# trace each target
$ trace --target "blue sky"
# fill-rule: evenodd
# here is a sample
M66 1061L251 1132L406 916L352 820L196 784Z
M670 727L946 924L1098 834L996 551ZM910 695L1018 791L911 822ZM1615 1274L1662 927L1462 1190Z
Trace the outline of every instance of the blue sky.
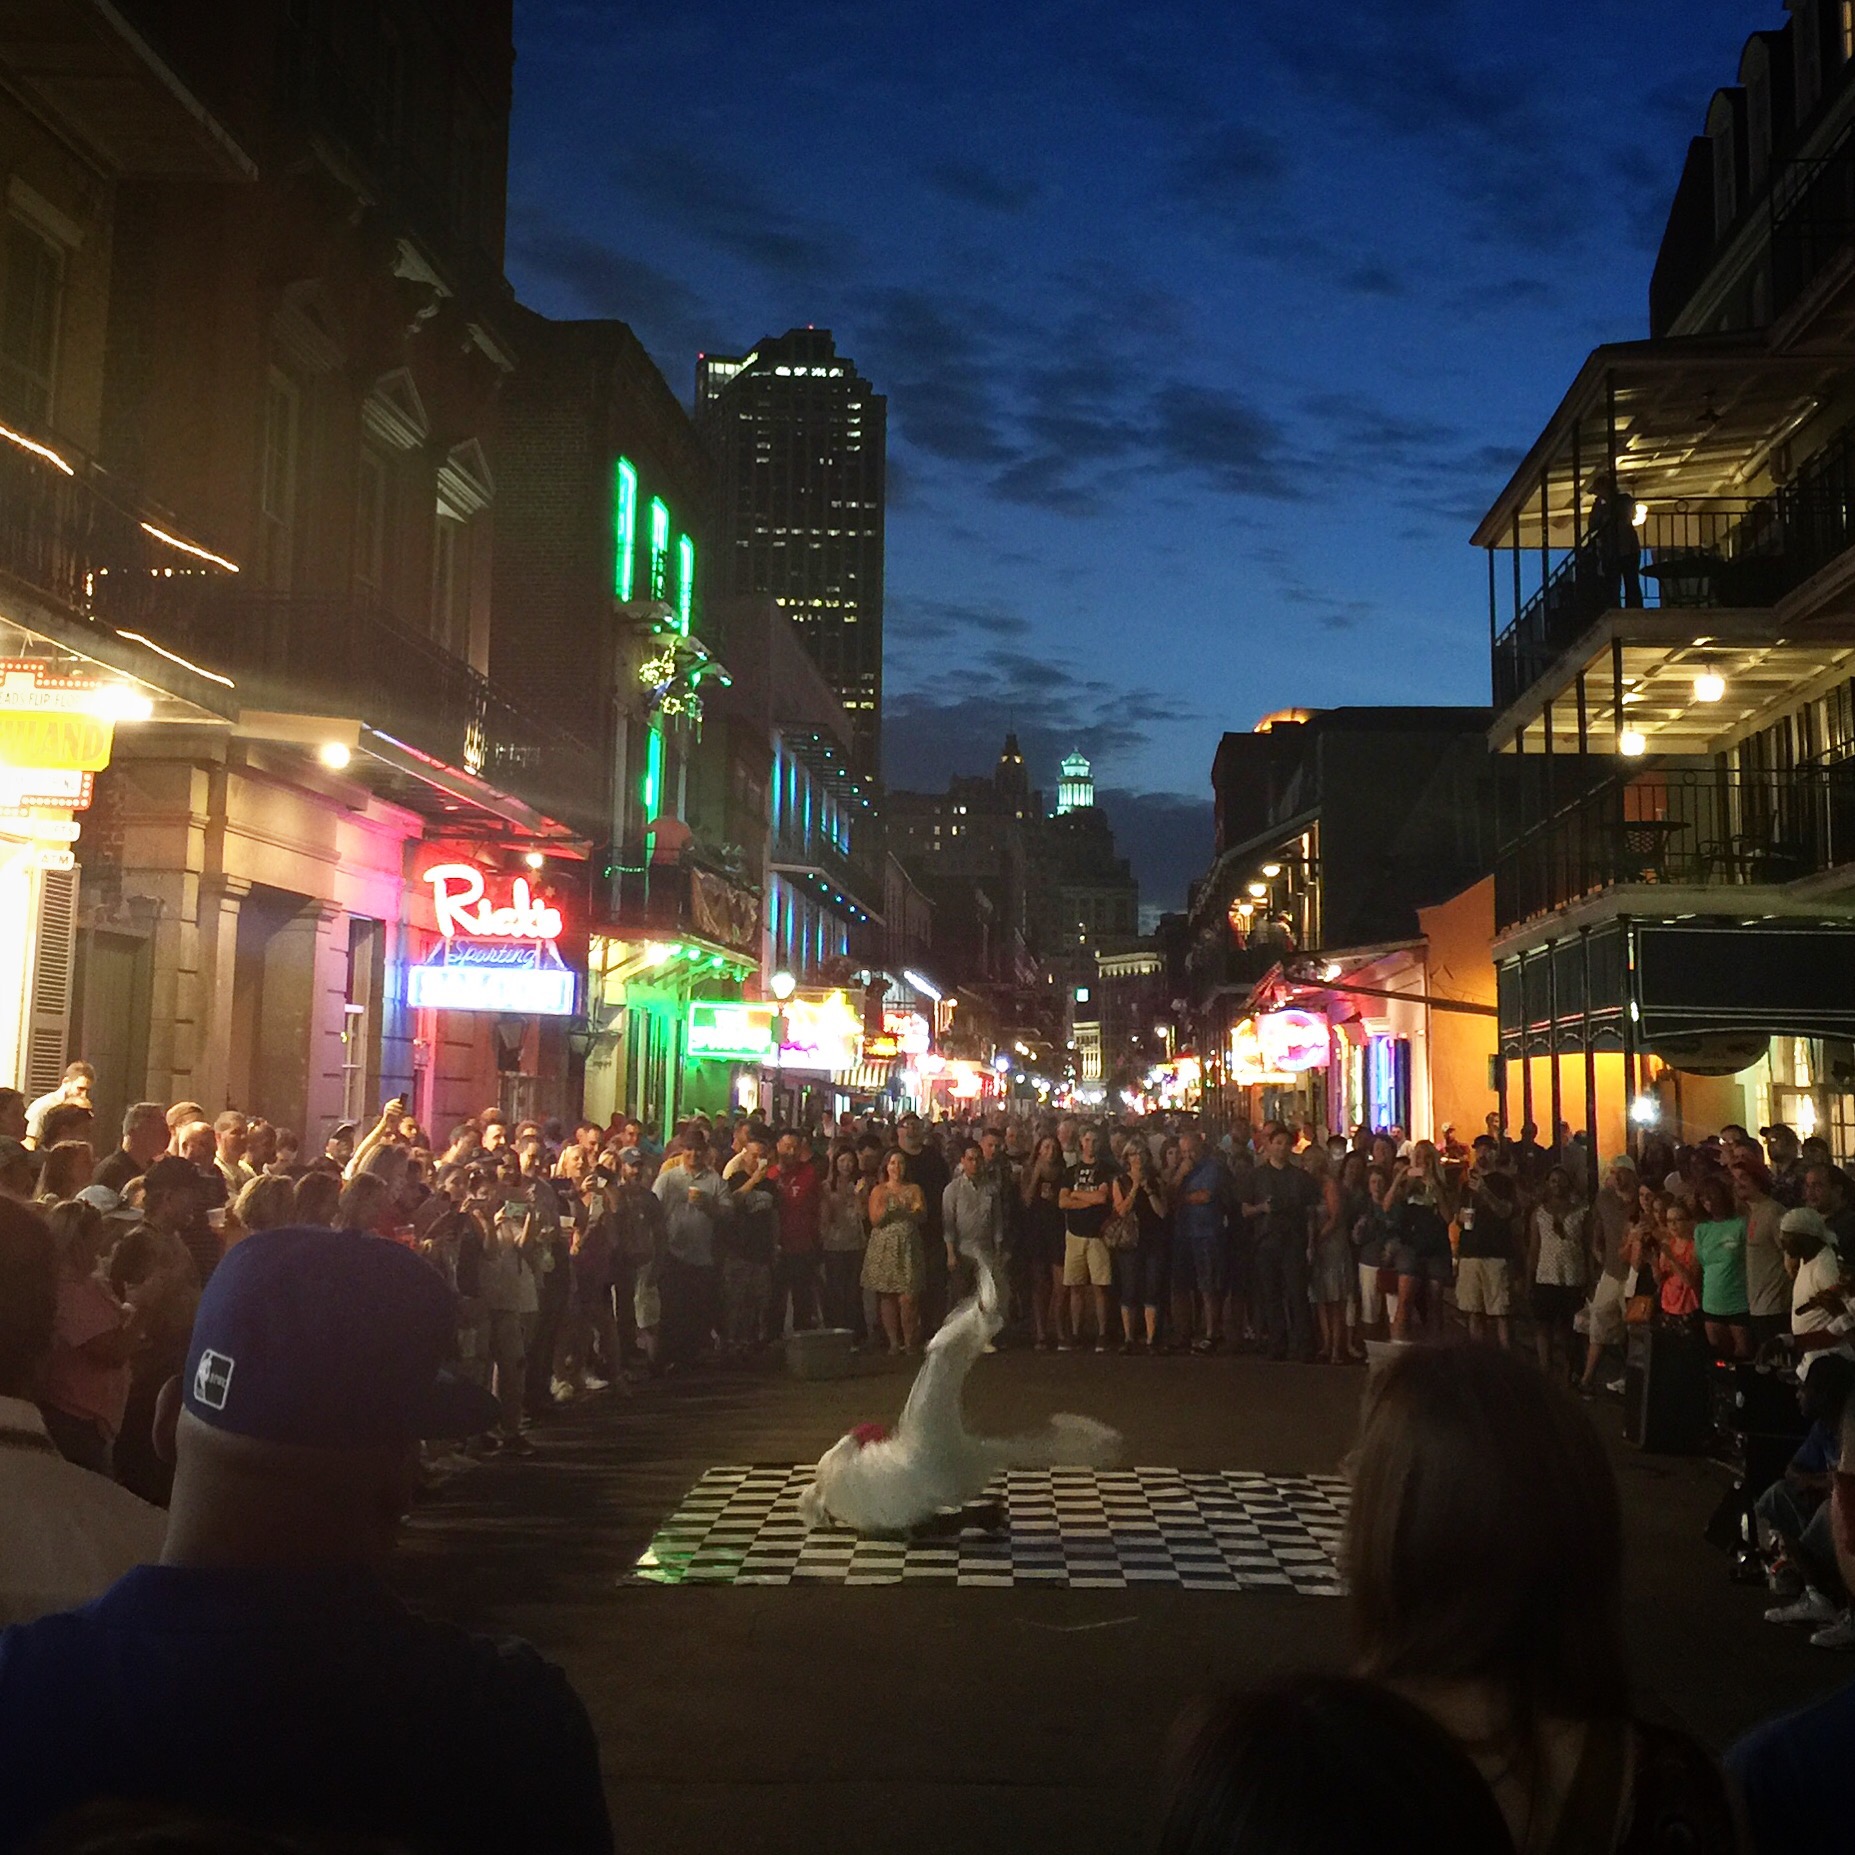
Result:
M1329 0L1322 6L881 1L780 8L686 0L641 10L597 0L518 0L508 268L523 299L550 314L623 317L686 398L698 349L735 350L798 323L826 326L890 401L885 773L912 787L989 767L1009 721L1046 786L1071 743L1084 747L1148 899L1174 905L1209 855L1209 768L1218 736L1280 706L1486 700L1486 568L1466 538L1593 344L1644 334L1649 267L1688 140L1752 31L1782 25L1782 9L1709 0Z

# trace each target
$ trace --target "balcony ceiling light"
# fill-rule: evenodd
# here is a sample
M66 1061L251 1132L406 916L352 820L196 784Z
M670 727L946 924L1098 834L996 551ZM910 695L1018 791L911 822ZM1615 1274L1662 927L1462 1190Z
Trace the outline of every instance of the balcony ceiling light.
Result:
M1282 867L1279 863L1271 862L1263 865L1261 873L1265 878L1272 879L1279 877L1282 872Z
M1642 732L1634 728L1625 728L1619 733L1617 743L1618 752L1625 757L1641 757L1646 751L1646 739Z
M1247 891L1250 896L1259 899L1264 898L1268 892L1267 884L1258 881L1247 884Z
M1719 702L1723 699L1726 689L1725 679L1715 670L1708 668L1695 675L1693 687L1694 697L1697 702L1710 704Z
M338 741L326 741L317 748L317 757L326 768L339 771L346 768L350 763L352 756L351 748L345 743Z

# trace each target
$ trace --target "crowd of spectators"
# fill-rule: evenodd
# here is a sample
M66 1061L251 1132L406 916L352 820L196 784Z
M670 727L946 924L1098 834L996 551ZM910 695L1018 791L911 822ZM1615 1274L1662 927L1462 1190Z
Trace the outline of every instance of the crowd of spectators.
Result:
M1570 1132L1411 1140L1395 1129L1321 1139L1276 1123L1210 1137L1185 1117L1104 1126L1068 1116L956 1123L850 1117L812 1129L694 1116L660 1149L637 1119L547 1127L488 1109L432 1140L399 1100L305 1156L289 1133L189 1102L132 1106L115 1149L96 1159L84 1065L36 1103L0 1092L0 1622L23 1626L0 1636L0 1851L99 1789L83 1775L106 1759L143 1803L461 1848L521 1845L545 1819L552 1848L610 1846L585 1713L547 1665L421 1624L387 1597L380 1568L409 1499L470 1456L531 1454L530 1429L558 1404L666 1374L737 1370L787 1335L831 1325L878 1353L918 1352L989 1249L1011 1287L1005 1345L1353 1363L1385 1341L1353 1474L1345 1567L1358 1644L1354 1672L1198 1710L1183 1731L1161 1844L1170 1849L1344 1847L1375 1756L1394 1746L1406 1821L1373 1809L1374 1847L1412 1846L1726 1849L1811 1847L1835 1816L1831 1771L1855 1732L1848 1698L1762 1730L1731 1755L1732 1784L1696 1745L1632 1717L1620 1629L1621 1524L1609 1462L1576 1399L1619 1389L1617 1347L1631 1327L1658 1328L1721 1364L1795 1376L1809 1435L1756 1509L1778 1624L1807 1624L1823 1648L1854 1647L1855 1478L1839 1468L1855 1426L1855 1190L1819 1143L1735 1127L1687 1148L1652 1139L1601 1166ZM419 1694L455 1682L480 1711L440 1750L413 1748ZM326 1748L326 1719L365 1692L350 1772L320 1797L303 1748ZM518 1742L546 1803L484 1752ZM1293 1780L1359 1759L1359 1785ZM47 1761L48 1744L89 1747L89 1760Z

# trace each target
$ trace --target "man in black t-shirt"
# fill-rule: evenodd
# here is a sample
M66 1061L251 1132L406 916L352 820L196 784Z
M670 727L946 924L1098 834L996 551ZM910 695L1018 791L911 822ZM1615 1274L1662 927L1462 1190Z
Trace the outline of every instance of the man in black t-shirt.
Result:
M944 1193L951 1180L951 1170L937 1140L929 1139L919 1116L911 1112L900 1117L897 1124L897 1140L904 1157L904 1179L921 1190L926 1208L923 1230L925 1281L921 1302L922 1332L928 1334L936 1330L948 1311L948 1271L945 1250L942 1209Z
M1254 1305L1269 1358L1308 1362L1313 1356L1308 1295L1310 1251L1321 1194L1312 1177L1292 1160L1293 1135L1277 1122L1265 1129L1265 1158L1252 1177L1244 1213L1258 1230L1254 1253Z
M119 1195L130 1180L144 1175L147 1169L168 1147L170 1135L164 1105L154 1102L139 1102L130 1107L124 1116L121 1145L96 1166L92 1182L105 1186Z
M1080 1340L1085 1290L1092 1289L1096 1314L1097 1352L1108 1352L1110 1291L1113 1280L1113 1260L1102 1234L1110 1213L1111 1181L1117 1172L1112 1160L1103 1153L1100 1134L1092 1127L1081 1133L1079 1161L1069 1169L1058 1199L1064 1217L1066 1237L1063 1282L1068 1291L1071 1332Z
M1475 1156L1458 1209L1457 1279L1456 1284L1458 1308L1467 1316L1471 1339L1485 1340L1489 1321L1493 1322L1497 1343L1504 1348L1509 1345L1510 1277L1517 1253L1518 1200L1512 1179L1496 1169L1497 1144L1484 1135L1475 1141Z

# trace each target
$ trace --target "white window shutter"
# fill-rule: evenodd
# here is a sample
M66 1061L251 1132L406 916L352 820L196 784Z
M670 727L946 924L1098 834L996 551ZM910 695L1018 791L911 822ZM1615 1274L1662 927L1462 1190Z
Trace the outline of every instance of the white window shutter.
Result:
M32 955L32 968L27 997L26 1043L23 1086L29 1098L56 1090L66 1064L70 1026L77 917L78 871L49 870L38 873L38 928Z

